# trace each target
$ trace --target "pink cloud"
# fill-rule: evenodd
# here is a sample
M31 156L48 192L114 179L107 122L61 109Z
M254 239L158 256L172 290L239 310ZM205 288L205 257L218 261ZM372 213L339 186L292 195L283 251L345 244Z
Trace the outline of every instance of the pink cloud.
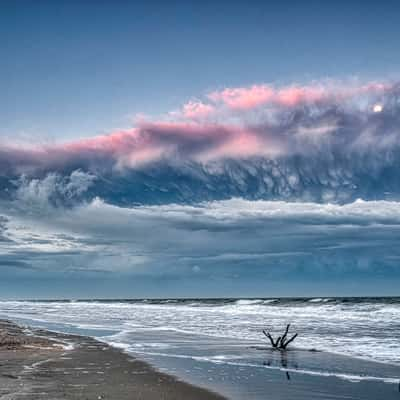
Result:
M265 85L254 85L247 88L243 87L235 88L227 88L221 91L217 91L213 92L208 95L209 99L215 102L222 102L232 109L236 109L245 110L257 107L270 101L274 94L274 90Z
M207 98L216 104L222 104L233 110L237 110L246 111L266 105L289 107L293 107L301 104L314 103L323 101L348 99L357 96L370 93L375 93L390 89L390 85L377 82L372 82L365 85L345 84L330 83L300 86L298 85L293 85L280 88L275 88L264 84L260 85L253 85L248 87L226 88L220 91L215 91L208 94Z
M326 91L320 87L299 87L293 86L278 90L275 94L274 98L274 102L282 105L290 107L295 106L302 103L313 103L324 99L327 95Z
M65 143L60 148L67 152L78 153L83 151L86 152L103 152L119 154L136 145L140 139L140 135L138 129L130 129L132 130L120 131L107 135L98 136L73 142Z
M234 157L238 158L243 157L248 157L260 154L273 156L277 151L276 144L265 147L265 142L269 140L266 134L262 139L259 134L253 131L249 128L244 128L237 125L226 124L159 122L145 124L140 127L142 134L146 134L151 136L154 143L158 145L162 144L164 148L168 147L168 154L177 154L203 162L218 158Z
M216 139L222 135L225 135L232 127L224 125L210 123L192 122L165 122L161 121L159 122L152 122L142 123L138 128L140 135L148 135L155 139L162 140L168 137L171 139L185 138L189 141L195 141L202 140L207 137Z
M243 159L256 156L263 156L274 157L282 153L283 149L280 144L268 137L261 137L250 130L240 129L236 129L232 135L222 142L207 151L198 154L196 158L198 161L205 162L226 158Z
M299 104L303 102L315 102L324 98L327 94L325 90L320 86L291 86L278 89L265 85L254 85L249 87L227 88L221 91L215 91L209 94L208 98L215 102L221 102L230 108L235 110L249 110L263 105L270 104L287 106L291 107Z
M18 165L19 171L29 171L29 168L58 168L71 163L79 166L81 162L85 165L108 166L110 161L118 170L125 167L135 168L165 158L177 157L183 159L189 159L204 162L214 159L230 157L243 158L255 155L268 155L273 156L276 152L277 147L272 141L268 142L268 135L261 135L251 129L232 124L218 124L191 122L161 122L142 123L133 129L76 141L38 148L22 150L14 147L9 147L5 158L19 160Z
M183 116L188 119L193 119L204 118L208 116L214 112L214 106L210 105L211 104L206 104L200 101L189 101L188 103L184 104L182 111Z
M333 116L319 121L305 113L301 121L276 118L269 118L269 105L274 106L274 113L285 112L298 105L312 103L316 106L335 105L339 102L345 105L360 98L364 99L371 95L372 100L376 94L381 101L381 94L390 93L391 85L372 82L364 85L347 85L334 83L299 86L294 85L276 89L266 85L254 85L249 87L229 88L208 94L208 101L190 101L184 105L176 120L147 121L143 119L133 128L114 132L110 134L64 143L36 147L5 144L0 145L0 160L2 168L13 168L23 172L35 168L58 168L68 164L90 166L94 165L98 168L113 166L117 168L129 167L134 168L165 158L177 158L204 162L220 158L243 158L255 156L273 157L296 149L305 147L303 142L312 138L317 142L329 137L337 128L337 121ZM264 107L262 113L250 113L256 107ZM363 123L355 114L355 120L358 125ZM364 128L360 125L356 135ZM209 115L217 122L210 122Z

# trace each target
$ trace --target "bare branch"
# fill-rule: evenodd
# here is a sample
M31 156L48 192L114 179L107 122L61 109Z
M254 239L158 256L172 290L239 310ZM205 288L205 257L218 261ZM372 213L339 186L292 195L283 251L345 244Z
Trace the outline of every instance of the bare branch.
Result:
M291 324L287 324L285 332L282 337L281 342L281 347L285 346L285 341L289 331L290 325Z
M293 337L286 341L286 342L282 348L285 349L286 349L286 348L291 342L295 340L295 339L298 335L297 332L296 334L292 336Z
M287 339L290 327L290 324L287 324L284 334L276 339L276 342L270 333L265 331L265 330L262 331L264 335L268 338L270 342L272 347L280 349L285 350L288 345L293 341L295 340L295 339L298 335L297 333L294 335L288 340Z
M276 345L272 337L268 331L267 333L264 329L263 331L264 335L270 340L272 347L276 347Z

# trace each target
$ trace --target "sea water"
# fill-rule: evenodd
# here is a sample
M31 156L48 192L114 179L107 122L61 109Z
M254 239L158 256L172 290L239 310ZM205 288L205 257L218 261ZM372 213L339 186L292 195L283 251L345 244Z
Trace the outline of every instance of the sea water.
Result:
M119 300L35 301L0 301L0 318L8 318L21 323L52 330L92 336L149 361L160 369L204 385L219 388L211 383L216 379L220 382L231 379L233 374L238 374L235 380L250 379L266 370L325 377L332 376L349 382L362 381L396 384L400 374L400 298L285 298L281 299L207 299ZM269 341L261 331L265 329L276 337L282 334L288 322L292 325L290 333L298 333L298 338L288 347L292 349L283 355L279 352L271 352Z

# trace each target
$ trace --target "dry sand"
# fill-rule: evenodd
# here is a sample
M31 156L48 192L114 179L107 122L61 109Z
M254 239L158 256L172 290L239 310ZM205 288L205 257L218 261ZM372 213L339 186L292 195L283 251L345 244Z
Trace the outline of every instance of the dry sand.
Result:
M48 332L37 330L33 333L7 321L0 321L0 400L64 399L97 400L103 399L122 400L134 399L153 400L212 400L223 399L223 397L208 391L183 382L174 377L158 372L146 363L131 357L116 349L99 342L91 338L59 334L50 336Z

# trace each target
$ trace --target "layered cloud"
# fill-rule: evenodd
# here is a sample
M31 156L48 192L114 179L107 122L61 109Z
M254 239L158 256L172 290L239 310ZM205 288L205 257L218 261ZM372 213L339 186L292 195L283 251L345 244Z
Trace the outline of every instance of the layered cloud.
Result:
M190 277L217 278L253 275L269 279L289 279L314 276L348 277L375 274L386 276L398 276L397 262L400 258L398 243L400 235L400 203L379 201L375 202L358 201L347 205L316 205L312 203L295 203L260 201L249 201L241 199L203 203L196 206L183 205L145 206L123 208L107 204L98 198L89 203L72 208L55 208L49 205L47 213L26 211L22 208L2 207L0 257L3 271L19 269L19 274L39 273L54 276L69 274L98 275L112 273L116 276Z
M377 279L394 283L399 277L400 201L356 201L345 204L252 200L238 198L189 204L173 204L120 206L97 197L86 197L100 178L82 170L74 170L69 174L49 173L42 178L30 178L23 176L13 183L17 188L14 196L0 201L0 264L2 279L0 285L3 291L27 281L40 286L41 281L78 286L90 282L102 282L108 287L130 285L124 292L126 296L162 296L197 295L222 296L232 294L227 288L234 287L236 295L247 288L257 288L256 292L245 292L251 295L272 294L276 287L295 287L300 282L308 282L305 287L313 282L319 283L315 294L325 293L327 282L341 281L341 289L347 285L354 291L354 282L362 283ZM89 285L80 292L79 297L99 296L95 286ZM63 296L46 286L46 292L56 296ZM108 186L105 193L115 190L115 186ZM356 293L363 294L363 288L359 287ZM34 297L46 295L36 291ZM168 282L169 291L161 282ZM154 285L158 288L156 292L150 290ZM290 294L305 294L296 290Z
M86 139L47 145L18 144L3 140L0 146L0 263L5 290L9 281L50 279L54 281L95 279L105 282L118 279L122 282L176 282L174 295L179 295L182 281L188 289L200 281L205 289L214 281L217 292L207 294L220 295L221 284L240 286L247 282L249 287L267 285L272 289L277 282L291 282L294 286L298 280L356 282L371 278L396 281L400 273L398 269L400 229L400 86L396 83L320 83L282 87L267 85L223 89L208 93L157 119L143 119L132 128Z

